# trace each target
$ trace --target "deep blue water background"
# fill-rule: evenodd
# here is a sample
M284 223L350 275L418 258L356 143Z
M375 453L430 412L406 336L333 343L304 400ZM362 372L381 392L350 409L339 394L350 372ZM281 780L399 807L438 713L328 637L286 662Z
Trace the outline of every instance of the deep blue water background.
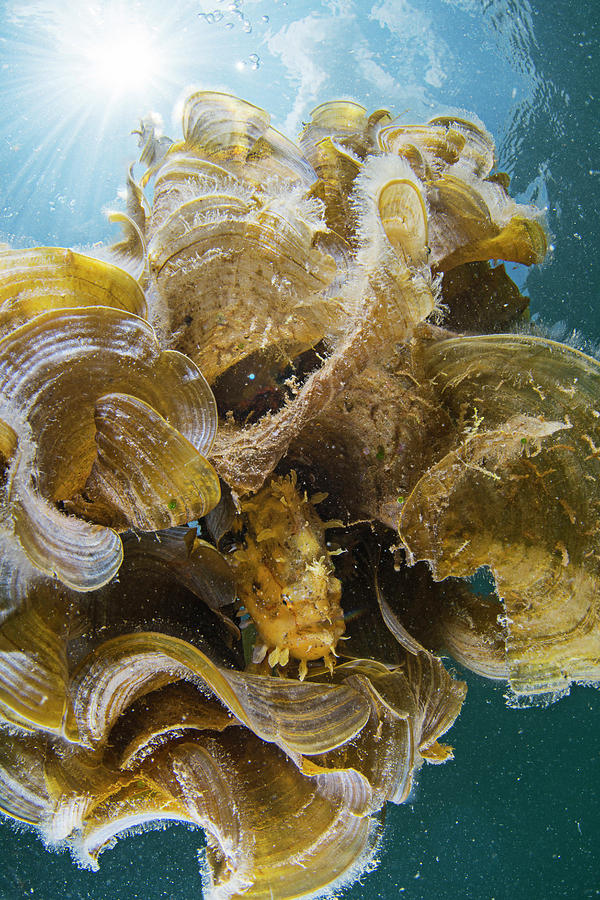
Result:
M112 203L137 146L129 134L139 115L154 107L162 112L167 133L179 133L170 111L187 84L227 89L269 109L275 125L294 136L303 117L321 100L350 95L372 108L384 105L422 118L450 105L477 112L497 139L499 165L512 175L512 192L547 206L554 250L547 262L525 278L532 309L560 340L577 330L576 341L590 350L600 339L599 254L600 191L598 1L431 0L363 2L238 2L242 16L211 25L197 14L225 6L186 2L125 4L131 11L159 24L176 57L167 80L106 112L99 92L52 89L57 72L55 19L62 30L70 15L86 15L87 3L0 3L0 238L21 246L39 244L84 246L116 236L101 214ZM585 898L600 895L600 866L597 848L600 831L600 697L595 689L579 687L549 708L512 709L505 706L502 686L466 674L470 689L462 714L448 737L457 758L441 767L425 766L409 804L388 808L380 867L344 893L345 898L506 900L513 898ZM36 836L0 821L0 899L34 898L71 900L182 900L201 895L196 856L202 833L179 826L127 838L102 856L99 874L77 870L67 854L47 854Z

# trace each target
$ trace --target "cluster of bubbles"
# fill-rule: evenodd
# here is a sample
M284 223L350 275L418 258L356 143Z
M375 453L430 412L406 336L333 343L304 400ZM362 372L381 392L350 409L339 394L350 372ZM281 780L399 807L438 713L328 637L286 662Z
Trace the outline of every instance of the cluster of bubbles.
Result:
M221 10L217 9L209 12L202 12L197 15L208 24L213 24L222 23L224 28L228 30L232 30L236 24L241 26L242 30L248 34L252 33L252 23L245 15L243 9L243 0L231 0L227 4L225 10ZM263 15L260 20L264 24L268 24L269 20L269 15Z
M236 25L241 26L243 32L250 35L254 29L252 23L243 10L243 0L229 0L226 5L220 0L226 6L224 10L216 9L209 12L202 12L198 14L199 18L209 25L213 25L221 23L223 28L229 31L233 29ZM239 69L248 68L257 71L261 64L260 56L256 53L251 53L247 59L241 60L238 64ZM269 15L261 15L261 23L266 26L270 20Z

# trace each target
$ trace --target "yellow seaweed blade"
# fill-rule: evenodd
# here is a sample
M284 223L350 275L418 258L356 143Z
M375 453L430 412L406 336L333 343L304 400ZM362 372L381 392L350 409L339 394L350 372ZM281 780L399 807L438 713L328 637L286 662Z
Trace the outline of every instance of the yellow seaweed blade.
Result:
M300 145L309 162L314 166L318 159L318 147L320 142L329 139L344 152L348 152L358 160L362 160L374 150L379 121L383 121L388 113L384 110L376 111L372 117L367 115L367 110L359 104L349 101L343 100L323 103L313 111L311 120L304 128L300 136Z
M52 623L42 607L53 602L53 587L46 584L40 584L30 598L31 607L13 613L0 627L0 718L25 729L62 733L68 702L68 677L65 639L56 626L57 622Z
M13 547L5 548L11 550L12 566L5 558L1 575L1 588L2 604L9 607L10 612L0 619L0 716L23 730L54 733L69 742L76 742L79 737L74 719L70 696L68 648L74 633L78 633L86 619L83 609L87 599L67 589L61 584L43 577L14 554Z
M231 620L219 611L219 607L232 602L234 595L231 573L222 569L226 562L221 558L222 565L215 565L217 552L203 554L197 559L181 535L182 531L194 538L195 528L177 528L155 533L129 533L123 537L124 559L117 578L96 592L70 596L69 621L63 625L68 637L68 655L71 672L107 638L157 628L183 640L190 640L217 659L228 665L242 665L243 659L232 640L239 640L239 631Z
M427 196L431 211L430 224L431 263L439 270L446 271L469 262L497 259L529 265L543 261L547 248L546 234L542 225L535 217L537 212L531 208L518 205L510 198L500 183L476 178L469 171L457 169L445 173L428 187Z
M184 808L143 772L135 773L120 771L111 759L78 746L60 747L49 745L45 753L43 777L48 798L46 814L40 828L45 841L51 844L63 844L67 840L82 865L97 869L97 856L104 847L111 844L115 835L137 824L164 819L189 821Z
M493 139L484 127L463 118L450 116L440 116L429 121L428 125L435 128L440 127L450 131L456 132L463 138L463 145L461 149L461 157L468 160L473 167L476 174L481 177L487 177L494 166L495 158L495 147Z
M227 369L253 352L275 345L293 355L315 344L331 326L336 305L323 294L335 275L336 267L333 258L317 245L322 224L287 205L250 204L236 197L225 197L216 209L214 198L207 196L190 201L170 216L153 236L149 249L151 270L159 291L172 312L172 326L178 335L177 348L188 354L200 367L210 382Z
M311 112L311 125L318 127L329 129L334 132L346 129L351 130L360 130L365 127L367 120L367 110L361 104L348 100L338 100L323 102Z
M175 351L161 352L152 329L144 320L110 307L56 310L38 316L0 340L0 387L7 407L20 423L24 438L7 499L14 508L14 529L29 559L44 572L58 577L77 590L92 590L107 582L116 573L122 557L119 537L109 530L64 515L52 502L66 503L84 488L96 455L94 409L98 399L110 389L121 388L155 410L156 421L168 419L163 428L180 431L179 445L188 447L188 459L194 458L207 484L212 483L208 502L219 500L216 479L205 461L199 462L201 452L210 449L216 430L216 403L206 382L192 362ZM176 524L186 522L187 507L182 504Z
M154 361L155 366L154 379L156 379L155 391L150 396L140 391L139 396L153 407L196 448L199 454L207 456L212 448L216 435L218 418L216 401L206 378L193 362L182 353L175 350L161 351Z
M216 840L206 854L210 888L230 898L245 897L257 900L269 897L284 900L306 895L327 887L333 888L358 875L372 854L375 838L373 823L367 816L355 814L350 796L342 805L319 787L317 779L304 776L275 746L262 744L249 731L234 734L233 728L208 741L181 744L166 754L161 770L172 791Z
M14 532L24 552L36 568L50 578L57 578L65 584L77 591L90 591L98 589L111 580L118 570L123 558L122 544L118 535L110 529L62 514L28 486L19 487L15 483L16 491L10 498L14 523Z
M115 835L135 825L168 819L184 821L203 826L209 834L208 862L214 885L228 896L264 897L267 890L274 897L288 898L356 876L373 851L374 835L373 823L356 808L356 798L349 794L341 805L338 796L331 796L320 780L307 777L275 746L262 743L249 731L227 728L222 734L204 732L184 741L173 742L144 760L134 773L120 773L106 765L101 758L72 754L64 760L52 759L47 767L47 780L54 802L54 819L45 832L52 842L69 836L72 847L83 863L97 869L97 857L106 846L110 846Z
M216 430L216 405L206 382L192 363L173 351L161 352L153 330L142 319L108 307L60 310L41 315L4 338L0 343L0 388L9 406L28 421L37 449L37 462L41 473L40 488L56 499L65 499L83 485L95 456L93 412L97 398L111 391L122 390L150 404L202 452L208 451Z
M189 734L193 731L204 731L219 732L239 722L217 701L203 696L194 684L181 681L166 686L143 697L123 714L111 732L111 744L118 758L118 765L121 770L134 770L149 757L153 756L157 748L171 740L179 738L183 733Z
M439 396L456 417L459 409L475 411L476 422L455 436L455 445L420 480L403 507L399 530L413 556L431 561L436 578L470 574L483 565L491 566L506 613L506 665L513 690L518 694L559 694L567 689L570 681L599 681L600 641L597 623L598 555L596 517L600 435L596 405L600 391L600 368L596 361L565 346L537 338L504 335L439 341L425 349L426 371L435 381Z
M2 729L0 733L0 811L13 819L35 825L41 825L52 812L52 806L45 782L44 765L47 748L45 737L35 736Z
M254 144L248 154L242 172L244 179L253 182L258 186L270 180L279 179L291 187L301 187L306 190L315 182L316 176L314 169L295 144L270 126L265 132Z
M333 142L328 136L318 143L315 149L317 154L316 158L315 169L320 179L327 184L337 188L340 199L349 202L354 179L360 170L361 166L360 162Z
M391 112L385 108L380 108L370 113L367 122L368 129L375 133L391 121Z
M415 731L418 749L423 755L427 749L437 744L439 738L447 732L459 715L467 690L466 683L453 678L438 657L428 652L421 652L417 654L407 654L404 668L407 681L414 693L417 703L418 713L415 717Z
M190 96L186 101L183 113L183 134L188 145L200 151L208 158L218 162L235 161L244 162L248 152L269 127L270 117L265 111L232 95L208 91L200 91Z
M368 295L362 298L348 336L339 342L331 356L305 382L294 401L272 416L265 417L255 425L240 429L225 425L220 428L212 455L217 472L231 485L243 491L257 491L282 457L287 453L291 442L314 420L327 421L333 403L339 395L343 410L343 399L351 380L361 377L372 357L385 356L396 342L406 341L416 326L434 309L434 299L430 280L414 275L389 247L388 268ZM361 453L361 463L354 469L350 468L349 485L364 466L365 454ZM337 454L330 457L336 468L336 481L339 464ZM397 506L395 495L392 502L394 523ZM382 393L382 403L387 402L387 390ZM349 440L356 447L356 439L352 433ZM372 399L367 389L367 403ZM334 430L334 445L338 433ZM319 454L323 445L319 439Z
M358 659L339 665L335 671L335 679L351 685L369 699L371 710L369 722L355 740L313 761L325 768L350 768L361 772L370 784L372 792L371 809L377 809L386 801L402 804L410 794L414 774L429 750L452 725L459 715L466 692L466 684L452 678L439 659L426 650L415 653L406 652L403 666L393 670L372 660ZM312 759L303 764L304 768L313 763Z
M150 168L154 167L162 158L172 145L174 141L162 134L162 119L157 113L150 113L140 120L139 125L132 133L138 135L138 146L142 150L138 161Z
M123 310L145 318L147 314L147 307L144 295L138 284L128 273L114 265L62 248L42 247L29 250L11 250L0 253L0 323L7 327L11 321L22 322L48 310L82 306L108 306Z
M172 259L198 241L195 232L207 225L214 224L216 219L229 222L232 227L239 226L255 206L250 199L233 195L231 186L199 184L198 189L201 195L190 198L188 189L181 202L177 203L167 216L160 221L159 227L153 230L149 250L149 257L152 270L159 275L164 265L173 266ZM169 189L168 198L172 203L173 191Z
M453 658L470 670L486 678L497 680L509 680L509 669L506 654L507 629L503 621L503 608L497 596L491 598L476 596L466 588L461 592L456 591L448 603L441 609L437 629L444 646Z
M454 130L428 125L408 125L397 122L387 125L380 130L377 137L379 147L385 152L394 154L406 158L418 177L430 181L459 161L466 139Z
M381 189L378 199L378 210L385 233L396 252L402 254L409 266L423 265L426 261L426 251L428 240L427 215L424 199L418 187L413 181L406 179L396 179L389 182Z
M496 236L480 240L473 241L458 249L443 259L438 265L444 271L469 262L484 260L499 259L529 265L542 263L547 251L547 240L545 231L539 222L519 215L513 217L506 226L502 228Z
M121 712L136 698L180 678L202 678L212 693L220 699L239 720L264 740L278 743L290 753L318 753L344 742L360 731L369 715L364 702L352 689L240 673L216 666L196 647L169 635L142 632L118 637L103 644L82 664L74 678L73 691L75 712L81 733L94 743L102 743Z
M156 822L186 822L194 825L194 819L186 812L185 807L155 785L139 777L102 802L91 806L86 815L81 835L74 843L74 850L83 864L93 869L98 869L97 859L104 848L113 845L115 836L137 827Z
M338 146L329 138L325 138L317 144L314 150L312 162L318 178L311 191L311 196L321 200L325 205L325 218L329 228L351 242L355 239L356 215L352 200L354 181L360 170L361 166L358 160Z
M13 457L17 449L18 443L18 436L12 427L7 423L0 419L0 472L6 467Z
M408 345L403 345L400 352L384 363L371 363L358 373L315 419L307 424L293 445L293 452L318 467L323 474L323 487L335 490L354 519L373 518L391 528L396 528L401 503L408 494L412 479L420 473L420 468L450 425L447 414L440 411L429 382L412 367ZM428 308L424 302L422 311L425 315ZM356 492L357 481L362 489Z
M147 260L145 230L149 209L142 189L133 178L133 164L129 169L126 187L126 211L111 211L107 214L110 222L120 224L122 229L122 239L112 245L111 250L118 259L126 261L133 270L138 283L144 284L147 279Z
M401 804L410 793L414 771L419 762L415 739L415 706L410 687L402 674L389 672L365 674L359 660L350 666L343 668L344 681L364 696L369 705L370 712L369 721L356 739L330 752L303 762L303 771L326 780L336 775L340 779L346 771L361 773L369 788L365 811L371 813L379 809L387 801ZM340 678L342 671L337 671L336 679Z
M154 187L152 211L147 230L147 236L149 240L169 216L186 203L197 197L218 194L230 196L234 192L238 197L246 196L250 199L252 192L241 177L229 170L194 153L182 148L168 155L158 171Z
M155 531L200 518L218 503L220 495L219 480L212 467L196 448L147 403L129 395L112 393L98 398L95 410L97 456L84 489L91 502L85 505L86 514L96 521L101 521L102 511L108 508L107 514L116 513L114 524L146 531ZM99 505L99 516L93 515L96 501Z
M403 506L400 524L401 534L405 529L412 531L416 545L429 543L436 530L436 548L440 553L435 552L434 578L441 580L451 575L470 575L485 562L476 562L486 551L488 529L473 529L472 517L485 521L491 513L489 509L476 514L473 497L464 496L461 508L456 497L446 516L452 517L452 540L462 545L461 536L465 540L463 549L453 557L442 550L444 542L443 532L433 525L437 510L443 510L445 498L456 490L469 492L479 490L495 508L493 513L498 516L507 500L506 494L527 466L522 460L528 442L539 442L567 427L562 422L546 422L539 418L528 416L515 416L498 427L470 436L455 450L450 451L422 477ZM500 518L497 528L512 527L505 518ZM417 506L427 511L417 525ZM521 488L524 494L531 485L525 484Z
M430 230L431 264L443 271L452 266L447 263L447 259L456 258L455 266L465 261L461 255L464 247L474 245L497 236L500 229L493 221L490 209L478 190L478 186L448 172L428 186L427 196L430 209Z

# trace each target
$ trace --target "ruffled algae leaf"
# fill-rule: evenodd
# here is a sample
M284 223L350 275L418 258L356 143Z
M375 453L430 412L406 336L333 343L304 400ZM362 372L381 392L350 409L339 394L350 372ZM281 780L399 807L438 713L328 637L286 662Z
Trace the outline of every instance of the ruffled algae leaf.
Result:
M122 391L166 429L180 448L186 447L186 459L197 471L196 485L203 484L203 492L197 494L193 509L202 514L219 500L218 480L203 456L210 450L216 430L216 408L210 388L193 363L174 351L161 351L151 327L141 318L108 306L60 309L40 314L4 337L0 344L0 386L2 407L19 441L5 488L5 504L13 511L14 533L35 567L78 590L94 590L114 577L123 556L119 536L100 524L65 515L60 507L79 512L77 497L84 490L97 454L95 411L99 400L109 392ZM182 524L191 517L188 503L179 498L177 491L188 491L183 473L176 484L168 485L168 497L139 496L137 502L161 507L159 524ZM164 448L161 444L149 464L159 478L163 478ZM158 515L138 518L150 531ZM133 460L134 446L132 440L122 451ZM163 464L157 464L161 449Z
M47 748L45 738L38 735L30 735L2 729L0 733L0 811L13 819L33 825L39 826L46 820L50 807L50 800L45 782L44 765Z
M80 702L84 685L92 691L85 705L87 716L94 715L102 736L93 749L73 746L67 753L37 742L46 757L43 787L36 793L35 765L29 766L30 780L3 798L3 752L0 744L0 795L3 805L37 818L49 842L67 841L81 863L96 869L98 855L114 842L115 836L137 824L174 819L198 825L207 830L206 891L209 897L265 896L267 890L284 899L348 882L370 861L380 832L377 815L385 801L402 802L409 792L413 771L426 759L439 762L444 757L436 742L458 713L465 687L438 675L435 663L407 662L407 669L396 671L368 660L358 660L336 669L336 685L240 674L215 666L188 644L156 634L138 634L107 642L83 667L73 686ZM174 677L174 662L202 672L213 698L217 695L227 708L199 691L196 685L175 681L158 689L159 671L149 672L156 662L163 678ZM146 679L141 677L140 654L152 654Z
M85 515L98 521L113 527L138 529L142 531L156 531L201 517L218 503L220 495L219 481L212 467L190 442L147 403L131 395L112 393L97 399L94 413L96 428L97 455L83 492L91 501L85 504Z
M365 706L350 689L242 673L219 667L197 648L186 642L166 634L140 632L115 638L98 647L92 656L84 661L74 676L71 688L80 732L91 745L102 743L124 709L140 696L181 679L202 680L210 691L243 723L264 740L277 743L289 754L323 752L349 739L363 726L367 716Z
M600 384L600 369L596 361L564 345L534 337L505 335L426 341L422 347L424 369L457 426L445 454L422 477L402 507L400 533L411 558L429 560L435 579L473 574L482 564L491 567L505 610L507 669L515 695L555 695L565 691L571 681L597 682L600 641L597 625L598 555L596 517L600 434L596 407Z
M71 722L67 722L69 710L68 687L69 680L65 634L67 627L64 605L53 583L40 579L30 589L28 606L12 614L0 626L0 720L29 731L41 730L74 737L76 733Z
M133 172L133 165L129 167L125 192L126 204L126 211L116 210L108 211L107 215L110 222L121 226L122 232L122 239L111 246L112 253L120 263L128 264L139 284L146 285L148 277L147 252L145 236L146 220L149 214L149 208L141 187L134 179Z
M23 250L7 250L0 252L0 333L5 334L19 325L43 312L68 307L108 306L146 318L147 306L143 292L130 275L118 267L68 249L47 247Z
M228 665L240 661L223 644L240 635L233 623L221 613L209 611L233 602L235 594L233 576L224 558L212 547L197 539L194 530L181 528L163 532L159 535L126 536L123 541L125 554L118 581L113 581L100 590L82 596L38 575L25 584L10 584L7 576L3 588L14 607L0 623L0 719L22 729L55 733L72 742L80 740L73 714L70 680L73 669L104 640L136 629L160 628L181 638L193 638L197 645L213 653L217 651Z

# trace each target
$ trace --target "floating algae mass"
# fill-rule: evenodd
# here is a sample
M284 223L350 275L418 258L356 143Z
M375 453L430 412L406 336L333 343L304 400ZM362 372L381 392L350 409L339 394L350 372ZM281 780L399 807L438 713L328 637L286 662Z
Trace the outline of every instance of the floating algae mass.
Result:
M142 824L173 820L203 827L207 844L202 874L205 897L289 898L317 896L348 883L374 863L386 802L403 803L422 764L451 760L452 748L440 741L459 713L467 688L445 669L438 654L448 653L484 677L507 680L515 704L562 695L572 682L599 681L598 579L599 565L600 368L594 359L526 331L526 302L499 261L538 264L547 250L540 213L511 199L507 175L494 170L494 141L481 125L449 116L414 125L344 100L319 105L296 145L271 127L268 113L230 95L199 91L185 103L181 141L157 136L149 119L140 125L142 179L129 172L126 210L111 214L125 232L112 251L114 265L60 248L0 251L0 539L0 806L7 815L34 825L49 845L69 845L77 861L92 868L118 835ZM466 579L484 565L494 574L496 595L479 597Z

